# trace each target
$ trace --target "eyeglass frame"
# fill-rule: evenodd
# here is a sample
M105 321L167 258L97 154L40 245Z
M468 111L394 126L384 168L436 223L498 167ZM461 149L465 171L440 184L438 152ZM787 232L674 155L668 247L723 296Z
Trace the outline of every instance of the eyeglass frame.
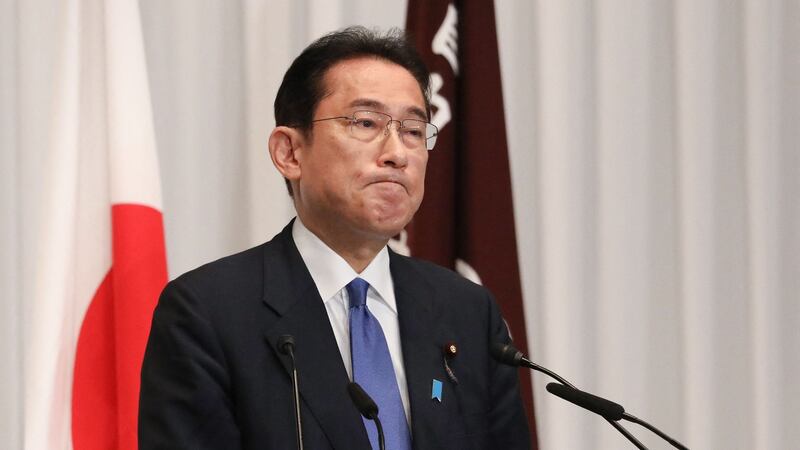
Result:
M429 125L433 127L434 133L429 137L424 137L426 151L432 151L435 145L439 132L438 127L430 122L425 120L414 118L403 119L401 120L395 119L390 115L382 112L370 110L358 110L353 112L353 116L342 116L330 117L312 120L311 123L334 120L346 120L350 121L351 130L353 125L357 122L355 115L358 113L367 113L378 114L389 118L385 127L384 135L388 135L391 123L397 122L398 126L395 128L399 134L404 129L414 128L404 126L403 123L407 121L412 121L424 123L426 126ZM429 149L427 144L430 139L434 139L434 142Z

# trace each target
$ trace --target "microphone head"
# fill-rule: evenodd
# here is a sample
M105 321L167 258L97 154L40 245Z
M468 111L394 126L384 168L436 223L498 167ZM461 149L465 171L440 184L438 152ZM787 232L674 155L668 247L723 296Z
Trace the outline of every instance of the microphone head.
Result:
M351 399L358 410L364 417L370 420L375 420L378 416L378 407L374 401L363 389L357 382L350 382L347 387L348 392Z
M524 355L512 345L495 342L490 346L490 352L495 359L501 363L513 366L520 366Z
M280 352L285 355L289 355L294 349L295 345L295 341L293 335L281 335L277 341L277 346Z
M616 403L562 384L551 382L545 387L549 392L561 398L602 416L607 419L615 421L622 419L625 412L623 407Z

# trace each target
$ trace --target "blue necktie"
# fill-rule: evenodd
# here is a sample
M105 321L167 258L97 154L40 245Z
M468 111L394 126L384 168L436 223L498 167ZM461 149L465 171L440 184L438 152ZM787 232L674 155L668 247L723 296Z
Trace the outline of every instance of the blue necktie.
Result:
M371 396L378 406L380 419L384 430L386 450L411 450L411 439L390 355L384 334L379 322L371 313L367 307L366 300L369 284L361 278L356 278L346 286L350 303L350 313L349 320L353 379ZM376 426L367 419L363 419L368 433L372 448L376 450L379 448Z

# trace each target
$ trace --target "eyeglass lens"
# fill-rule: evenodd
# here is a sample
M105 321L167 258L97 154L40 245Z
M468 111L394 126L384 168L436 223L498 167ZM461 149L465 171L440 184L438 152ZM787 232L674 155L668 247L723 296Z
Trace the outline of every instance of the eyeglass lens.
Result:
M383 113L371 111L357 111L354 114L351 126L351 132L354 138L365 141L370 141L376 138L381 132L385 133L389 132L388 127L390 122L397 122L396 129L403 143L410 148L421 148L432 149L436 139L437 130L435 126L422 120L414 119L395 120L390 116Z

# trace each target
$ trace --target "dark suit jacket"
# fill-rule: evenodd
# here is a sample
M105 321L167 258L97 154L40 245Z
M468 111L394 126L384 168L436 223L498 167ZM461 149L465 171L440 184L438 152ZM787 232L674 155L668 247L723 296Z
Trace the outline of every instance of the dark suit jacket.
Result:
M305 449L369 450L370 446L363 422L345 390L349 382L322 299L293 242L290 223L273 241L190 271L166 285L156 309L142 369L139 423L139 449L296 449L291 383L288 360L275 347L279 335L288 334L295 336ZM517 370L494 362L489 353L489 344L510 339L496 305L488 291L441 267L390 252L390 267L395 287L403 354L410 400L414 449L529 449L529 431L519 395ZM442 347L451 340L458 345L458 354L450 363L459 383L450 382L444 368ZM442 402L431 398L433 379L443 382Z

